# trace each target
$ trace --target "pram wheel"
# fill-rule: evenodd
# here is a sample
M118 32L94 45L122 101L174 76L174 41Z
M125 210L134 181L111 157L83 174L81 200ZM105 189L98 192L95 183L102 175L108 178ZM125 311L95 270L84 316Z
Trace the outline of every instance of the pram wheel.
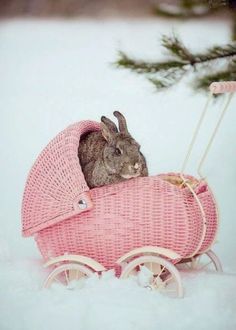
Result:
M180 263L177 265L180 270L186 270L207 271L212 271L223 272L222 266L220 261L216 254L211 250L208 250L208 251L202 254L194 256L190 258L184 259L182 259Z
M44 288L49 288L55 283L57 283L64 286L69 289L74 289L76 286L76 282L81 279L87 277L91 276L94 272L86 266L75 263L66 263L68 264L63 264L55 268L48 276L44 283Z
M183 297L183 289L181 280L179 272L173 264L167 260L161 257L153 255L147 255L138 257L127 263L122 272L120 278L123 279L127 278L132 275L136 272L139 280L139 274L141 277L143 272L146 272L148 280L146 282L140 283L142 287L143 286L148 288L152 290L156 290L163 294L173 298L179 298Z
M64 255L49 259L44 265L45 268L54 266L55 267L48 276L44 283L43 288L50 288L54 283L58 283L65 286L69 289L77 288L78 280L83 278L91 276L94 272L100 273L106 270L102 265L93 259L85 256L79 255L74 255L64 254Z

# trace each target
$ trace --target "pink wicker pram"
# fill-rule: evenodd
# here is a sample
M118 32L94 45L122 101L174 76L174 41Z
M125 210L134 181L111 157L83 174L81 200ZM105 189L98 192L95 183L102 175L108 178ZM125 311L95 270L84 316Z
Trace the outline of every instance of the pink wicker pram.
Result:
M56 258L51 264L58 263L58 256L77 255L95 260L104 267L96 270L116 268L118 274L117 259L135 249L140 249L144 247L150 247L151 251L155 247L163 249L163 255L174 264L178 263L181 259L188 260L209 250L215 240L218 224L216 204L212 193L205 181L201 179L193 189L187 183L192 177L184 176L187 185L181 188L164 180L162 175L152 176L133 179L120 183L97 188L89 189L82 173L78 157L78 148L81 136L85 133L100 129L100 124L92 121L83 121L70 126L56 136L41 153L30 171L24 193L22 208L22 230L24 236L34 236L40 251L45 260ZM171 258L165 251L171 251L175 252L175 257ZM72 275L73 266L69 274ZM65 258L59 260L65 262ZM122 262L127 259L123 257Z

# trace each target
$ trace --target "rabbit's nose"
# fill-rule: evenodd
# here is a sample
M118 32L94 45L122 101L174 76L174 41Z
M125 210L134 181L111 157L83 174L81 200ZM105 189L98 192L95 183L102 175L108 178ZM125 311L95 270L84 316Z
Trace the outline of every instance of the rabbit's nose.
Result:
M137 173L140 169L140 167L139 163L135 163L134 165L129 165L129 171L133 173Z
M135 173L138 173L140 171L141 167L139 163L135 163L133 166L133 171L134 169Z

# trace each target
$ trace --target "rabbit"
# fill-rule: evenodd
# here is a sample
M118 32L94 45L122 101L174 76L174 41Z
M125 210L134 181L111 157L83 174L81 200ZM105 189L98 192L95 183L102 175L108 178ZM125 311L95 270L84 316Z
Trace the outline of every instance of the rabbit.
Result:
M101 117L101 131L91 132L81 137L78 152L80 163L86 182L90 188L99 187L104 185L116 183L140 176L148 176L148 171L146 161L143 155L140 151L140 146L133 138L128 131L125 117L120 112L116 111L112 114L118 119L119 131L114 122L104 116Z

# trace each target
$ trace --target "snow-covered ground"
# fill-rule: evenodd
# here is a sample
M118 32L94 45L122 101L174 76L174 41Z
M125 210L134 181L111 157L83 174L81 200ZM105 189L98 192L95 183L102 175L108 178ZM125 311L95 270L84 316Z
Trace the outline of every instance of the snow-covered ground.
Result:
M236 193L236 139L235 124L236 116L234 99L221 127L214 145L204 166L204 172L214 192L219 205L221 220L217 243L214 248L222 262L226 274L196 272L182 273L185 290L185 299L171 299L139 287L133 279L126 282L117 279L109 272L99 282L96 277L88 280L83 288L74 292L60 289L49 291L40 289L45 276L40 255L33 239L22 239L21 233L20 207L25 180L30 167L40 151L57 133L71 123L84 119L98 120L102 114L112 117L112 112L117 109L125 113L131 133L141 143L143 152L146 156L151 174L180 170L192 133L205 101L205 95L197 94L187 87L185 79L178 87L160 94L154 93L154 88L143 78L122 70L115 69L112 63L116 58L118 49L126 50L129 54L152 59L163 56L159 43L162 33L168 34L175 30L190 47L197 50L215 44L229 41L230 27L226 22L173 22L158 19L145 21L137 20L91 21L87 20L73 21L1 21L0 26L0 126L1 156L0 169L2 190L0 208L0 330L14 330L115 329L119 330L144 329L220 329L231 330L236 329L236 209L235 197ZM212 106L200 136L187 172L195 174L200 155L219 115L223 99Z

